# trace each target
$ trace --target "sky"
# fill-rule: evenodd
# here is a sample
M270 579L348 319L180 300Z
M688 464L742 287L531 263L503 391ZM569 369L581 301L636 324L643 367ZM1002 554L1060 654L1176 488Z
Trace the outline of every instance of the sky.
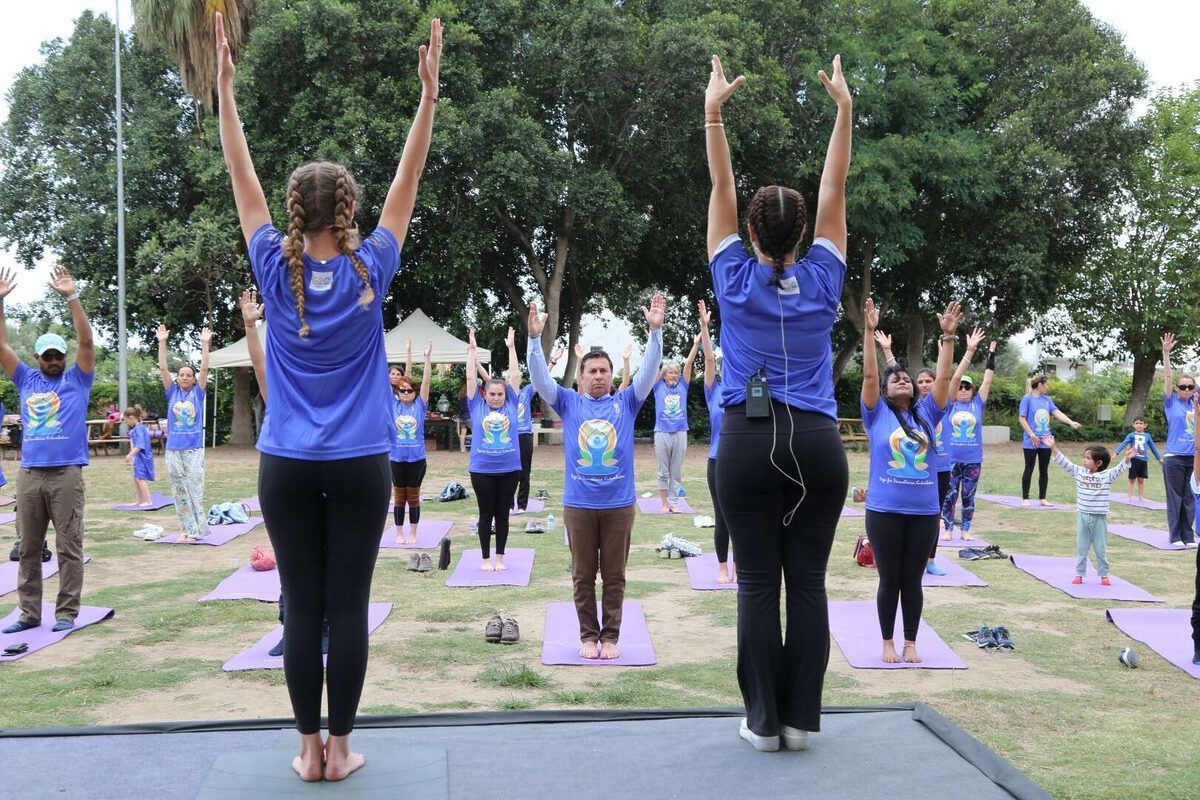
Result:
M1200 61L1195 52L1195 32L1200 30L1200 3L1193 0L1083 0L1094 15L1123 33L1127 45L1146 66L1154 88L1179 85L1200 80ZM41 3L13 3L6 4L4 25L0 29L0 118L7 116L7 93L14 77L23 67L38 62L41 43L56 37L68 37L72 31L74 19L86 8L111 15L118 4L122 28L128 30L133 22L130 0L46 0ZM585 347L601 346L610 352L620 352L632 337L629 323L606 316L585 318L582 343ZM51 261L47 258L35 271L20 273L18 286L9 299L14 302L27 302L44 296L46 279ZM17 266L12 252L0 251L0 267Z

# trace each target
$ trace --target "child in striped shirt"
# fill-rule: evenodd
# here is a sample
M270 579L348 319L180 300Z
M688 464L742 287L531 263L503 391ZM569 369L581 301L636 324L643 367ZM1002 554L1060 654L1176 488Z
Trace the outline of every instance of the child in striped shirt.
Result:
M1074 464L1057 449L1054 436L1045 436L1042 442L1050 448L1054 462L1073 475L1077 488L1077 552L1076 575L1072 580L1072 584L1083 584L1086 573L1088 550L1094 550L1101 585L1110 587L1109 564L1106 555L1110 486L1128 470L1135 451L1130 448L1118 466L1108 470L1111 459L1108 449L1100 445L1091 445L1085 449L1082 466Z

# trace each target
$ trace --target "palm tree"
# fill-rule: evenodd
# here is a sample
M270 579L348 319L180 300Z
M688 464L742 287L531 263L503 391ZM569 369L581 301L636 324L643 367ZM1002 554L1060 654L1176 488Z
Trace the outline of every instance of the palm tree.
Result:
M213 40L213 14L219 11L224 16L227 38L235 61L237 61L251 26L251 16L260 0L132 0L136 35L146 44L160 46L176 59L185 91L211 111L215 94L216 70L216 52Z

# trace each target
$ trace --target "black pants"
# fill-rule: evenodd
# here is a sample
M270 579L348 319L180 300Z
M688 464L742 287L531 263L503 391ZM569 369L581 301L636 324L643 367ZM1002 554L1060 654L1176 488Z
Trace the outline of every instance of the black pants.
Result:
M714 508L714 546L719 564L727 564L730 536L722 513L722 509L716 488L716 459L709 458L707 464L707 481Z
M533 451L533 433L523 433L518 436L521 464L521 469L517 491L516 507L522 511L527 508L530 488L530 479Z
M1038 465L1039 473L1038 483L1039 487L1039 500L1045 500L1048 483L1048 468L1051 457L1050 448L1042 447L1037 449L1029 448L1024 448L1024 470L1022 476L1022 499L1029 499L1031 481L1035 459Z
M865 523L878 573L877 609L882 638L886 641L893 639L897 606L901 605L905 641L915 641L922 612L923 600L922 580L929 551L929 542L937 540L939 515L911 515L867 510Z
M738 680L751 730L758 735L777 735L783 725L813 731L819 731L822 689L830 649L827 598L825 584L828 559L849 482L847 462L836 422L823 414L799 411L780 403L772 403L772 419L746 419L744 404L727 407L723 420L716 469L716 494L736 552L738 572ZM780 606L781 577L786 586L786 635L781 631ZM800 489L790 478L802 477L807 490L797 512L784 523L802 493ZM769 462L773 441L775 445L775 467Z
M1195 499L1190 486L1193 463L1193 457L1171 455L1162 459L1162 465L1167 508L1169 540L1174 543L1191 543L1194 539L1194 525Z
M400 527L404 524L405 507L408 507L411 521L414 526L418 524L420 519L420 491L427 469L427 459L422 459L412 462L403 462L389 461L390 465L393 491L393 518L395 526Z
M505 473L489 473L469 472L472 486L477 498L479 511L478 532L483 560L490 558L490 545L491 535L494 527L496 542L496 554L504 555L509 529L509 518L513 503L514 493L521 473L517 471Z
M1197 552L1197 568L1195 586L1195 592L1192 607L1192 615L1191 619L1193 643L1194 647L1194 659L1200 658L1200 549Z
M938 488L939 510L943 507L944 501L950 487L951 475L951 470L937 472ZM938 546L938 538L935 536L928 559L931 560L936 557Z
M344 736L352 731L367 666L367 608L380 534L386 515L389 480L387 454L330 461L308 461L261 454L258 492L268 533L277 558L283 596L287 596L287 621L284 627L284 669L298 730L304 735L320 731L322 684L328 683L329 733ZM324 619L329 623L328 667L322 665L321 638Z

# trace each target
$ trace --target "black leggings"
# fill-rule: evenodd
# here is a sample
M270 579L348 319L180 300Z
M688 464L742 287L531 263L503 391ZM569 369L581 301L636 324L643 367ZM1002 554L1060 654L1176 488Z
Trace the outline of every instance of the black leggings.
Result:
M951 476L951 471L939 471L937 474L938 485L939 511L942 507L946 496L950 488ZM935 536L928 559L932 560L936 557L938 546L938 538Z
M283 595L287 596L287 621L284 627L284 670L298 730L304 735L320 731L322 687L328 683L329 734L346 735L352 731L366 671L368 644L367 607L390 483L387 454L329 461L307 461L263 454L260 458L258 492L267 529L277 559ZM329 625L328 665L323 667L321 647L322 627L326 618Z
M1048 485L1048 467L1052 453L1048 447L1036 448L1024 448L1024 470L1022 476L1022 499L1029 499L1030 488L1035 459L1038 463L1039 473L1038 483L1039 487L1039 500L1045 499Z
M521 463L521 469L517 491L516 506L519 510L527 509L530 486L530 479L533 450L533 433L523 433L518 435Z
M825 585L828 559L849 482L847 463L836 420L823 414L801 411L775 401L770 419L746 419L744 403L727 407L722 423L716 468L716 495L733 543L738 569L737 675L750 729L758 735L778 735L782 725L813 731L819 730L823 683L830 649L827 595ZM786 636L782 630L780 615L781 579L786 585ZM793 481L799 471L807 490L796 512L784 522L800 497L800 489ZM773 441L775 464L770 462Z
M391 474L393 490L393 514L394 524L398 527L403 526L406 504L408 507L412 525L418 525L420 518L420 491L427 469L427 459L422 459L412 462L402 462L390 461Z
M728 552L730 539L726 524L722 513L722 509L716 488L716 458L709 458L707 465L707 481L714 508L714 546L719 564L726 564L728 560Z
M903 630L905 641L915 641L922 612L923 600L922 580L931 542L937 540L939 515L911 515L867 510L865 524L879 578L877 597L877 611L883 640L890 641L894 636L897 605L902 607Z
M506 473L488 473L470 472L471 483L477 497L479 511L478 532L483 560L490 558L490 540L494 525L496 541L496 554L504 555L509 529L509 518L513 503L514 494L520 475L520 470Z

